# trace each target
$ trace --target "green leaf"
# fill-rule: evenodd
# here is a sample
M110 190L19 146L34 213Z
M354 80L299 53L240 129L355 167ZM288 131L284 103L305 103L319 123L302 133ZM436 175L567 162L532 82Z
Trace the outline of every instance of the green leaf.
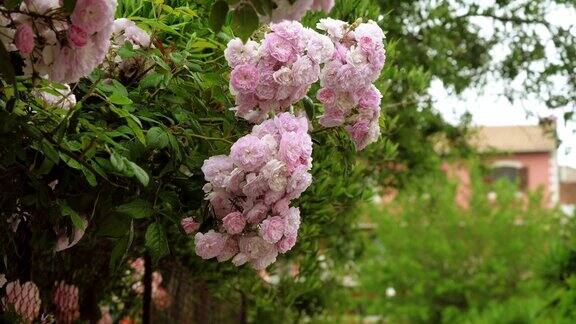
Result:
M311 99L307 96L306 95L303 99L303 103L307 116L310 121L312 121L314 117L314 104Z
M85 178L89 184L89 185L93 186L93 187L97 185L97 181L95 176L93 172L85 167L83 166L81 169L82 173L83 173Z
M49 143L47 139L43 139L40 143L40 149L46 156L49 159L56 164L58 164L59 160L59 158L58 151L53 147L51 143Z
M80 229L84 229L86 226L86 220L85 220L74 210L70 207L66 201L64 201L60 203L61 210L61 214L64 216L68 216L71 220L74 227Z
M6 0L5 2L4 0L4 5L7 9L11 10L15 9L19 7L22 1L23 0Z
M166 235L161 225L157 223L153 223L148 226L145 235L145 246L149 251L155 263L161 258L169 253L169 247Z
M113 152L110 156L110 161L112 165L118 172L122 172L125 168L125 158L114 153Z
M129 229L133 218L121 214L115 213L105 213L102 217L97 219L98 223L97 228L97 235L102 236L119 238L125 235Z
M4 46L4 44L0 42L0 73L5 80L13 85L16 91L16 82L14 69L11 63L10 55Z
M112 103L118 105L129 105L133 103L131 99L126 96L116 92L114 93L108 97L108 100Z
M220 31L225 22L227 14L229 10L228 4L225 1L219 0L214 2L211 8L209 20L210 24L212 28L216 33Z
M58 154L60 155L61 160L65 162L68 166L74 169L81 170L82 170L83 167L81 163L80 163L74 159L63 153Z
M142 199L137 199L128 203L121 205L117 207L117 211L121 213L126 214L134 218L138 219L147 218L153 215L153 209L152 205L148 202Z
M124 60L135 56L137 53L134 51L132 43L126 42L125 43L118 51L119 56Z
M147 141L149 147L160 149L164 148L164 147L168 146L169 142L169 137L168 135L162 128L158 127L152 127L147 131L146 138L146 143Z
M148 75L139 82L141 88L154 88L158 86L163 80L165 75L157 73L153 73Z
M252 6L248 4L244 4L234 10L231 27L235 35L239 37L245 42L259 26L259 22L257 14Z
M135 163L128 160L126 160L128 166L133 172L137 179L145 186L147 186L149 182L149 177L145 170L144 170L136 164Z
M127 117L126 116L126 120L128 125L133 132L134 134L141 143L144 144L146 143L146 139L144 134L140 126L131 116Z
M63 8L64 12L68 13L72 13L75 7L76 3L77 0L64 0L62 8Z
M114 247L111 253L110 264L109 264L111 271L115 271L119 269L127 254L132 244L134 236L133 224L131 224L130 229L127 235L123 236Z

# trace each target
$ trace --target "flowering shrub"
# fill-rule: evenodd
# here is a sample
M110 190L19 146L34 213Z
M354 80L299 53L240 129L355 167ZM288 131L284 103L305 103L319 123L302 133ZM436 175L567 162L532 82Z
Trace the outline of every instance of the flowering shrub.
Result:
M26 1L21 4L4 3L0 10L0 75L0 178L2 190L0 197L0 252L11 268L0 268L10 280L34 278L36 284L24 283L33 307L24 309L13 293L15 283L0 289L8 308L23 318L39 318L40 307L35 291L46 297L42 317L55 317L58 321L99 320L101 307L103 319L138 318L143 277L126 279L125 260L148 253L153 261L146 265L157 268L169 255L196 270L199 277L231 268L202 260L210 258L263 270L280 255L292 250L299 238L298 250L307 248L326 217L360 196L362 186L338 175L355 172L353 148L336 127L324 133L313 113L320 105L302 107L308 90L316 89L325 67L337 58L337 41L291 20L270 25L267 35L255 32L254 41L231 39L230 34L246 39L233 21L254 2L243 2L234 7L230 27L224 23L219 34L207 28L208 10L204 4L182 5L175 1L156 9L150 2L76 1ZM152 303L156 309L164 309L177 302L163 285L159 271L152 271ZM250 93L257 103L243 116L258 124L252 127L229 111L234 100ZM314 207L320 204L301 194L306 190L322 191L336 202L316 212ZM316 189L312 185L312 136L315 141L315 168L332 172L314 174ZM332 2L308 1L305 7L328 10ZM239 269L232 278L254 280ZM350 122L361 108L352 108L346 122ZM355 43L346 37L344 48L350 49ZM300 226L300 211L309 224ZM114 20L115 9L125 17ZM90 268L85 265L86 255L91 255ZM228 95L231 86L236 98ZM232 73L226 63L234 66Z
M286 253L295 245L300 223L300 212L298 208L290 207L291 200L298 198L311 183L312 177L309 171L312 166L312 142L308 132L308 120L304 117L296 117L289 113L282 113L253 127L251 134L242 137L232 145L230 155L213 156L205 161L202 169L205 179L210 182L204 187L218 223L217 231L211 230L206 233L197 233L195 237L196 253L204 259L217 258L219 262L230 260L237 266L249 263L256 269L263 269L275 261L278 253Z

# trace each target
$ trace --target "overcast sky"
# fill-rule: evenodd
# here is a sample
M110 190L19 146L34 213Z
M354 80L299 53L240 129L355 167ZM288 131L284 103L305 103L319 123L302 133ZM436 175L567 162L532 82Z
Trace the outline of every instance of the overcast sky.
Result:
M576 122L571 122L566 124L563 119L563 112L569 109L574 109L574 105L565 109L558 109L552 110L546 109L545 105L537 100L527 100L517 101L512 104L502 96L503 85L498 80L494 80L483 89L469 89L459 98L449 95L444 88L441 81L434 81L430 93L436 102L435 106L450 123L457 123L461 115L467 111L472 114L472 121L474 125L488 125L492 126L511 125L537 125L539 117L557 116L558 134L562 143L558 151L559 165L568 165L576 168ZM558 8L549 15L548 20L564 26L569 26L576 34L576 12ZM485 19L478 19L477 24L482 27L482 33L490 34L493 29L493 21ZM507 52L507 47L503 45L495 50L494 57L498 60L498 54Z

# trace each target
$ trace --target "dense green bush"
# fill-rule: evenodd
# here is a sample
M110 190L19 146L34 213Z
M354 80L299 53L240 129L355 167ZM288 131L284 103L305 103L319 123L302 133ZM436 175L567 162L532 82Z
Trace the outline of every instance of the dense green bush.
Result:
M393 203L382 206L367 206L368 218L378 226L373 233L369 233L365 257L359 262L357 275L360 282L358 308L362 314L377 314L396 322L456 322L460 315L472 310L481 310L492 304L498 304L512 297L529 296L542 289L543 284L539 279L539 266L552 245L559 240L561 213L543 208L537 196L531 196L527 199L517 199L515 185L505 182L497 182L493 188L483 184L477 173L473 168L473 192L470 208L462 209L455 204L455 185L441 174L431 175L422 179L398 194ZM395 290L394 297L386 294L387 286ZM497 198L494 202L489 199L494 192Z

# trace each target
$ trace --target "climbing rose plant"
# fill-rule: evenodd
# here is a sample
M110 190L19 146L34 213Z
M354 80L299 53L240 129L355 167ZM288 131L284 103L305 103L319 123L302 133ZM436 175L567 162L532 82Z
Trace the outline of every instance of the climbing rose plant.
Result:
M321 87L316 96L324 107L324 113L320 118L319 123L326 127L344 126L359 150L376 141L381 133L379 123L381 94L372 83L377 80L385 62L385 51L383 45L384 33L374 21L350 25L342 21L327 18L320 20L316 27L328 35L323 35L309 28L305 28L298 21L285 21L270 25L261 42L249 40L245 43L237 38L230 41L225 51L225 57L232 70L230 76L230 89L235 98L236 105L233 109L237 115L251 122L259 122L272 114L287 110L295 103L303 99L313 84L319 82Z
M311 183L312 177L309 171L312 166L312 141L308 132L308 120L304 117L296 117L289 113L283 113L254 127L251 134L242 137L232 145L229 156L221 155L212 157L206 160L202 168L205 179L210 182L204 187L218 223L216 231L212 230L206 233L197 233L195 237L196 253L203 258L207 259L216 257L220 262L230 260L237 266L249 263L256 269L263 269L275 261L278 253L286 253L294 246L300 224L300 212L298 208L290 206L292 200L298 198Z
M205 161L202 169L205 179L210 182L204 187L217 224L215 228L195 235L196 253L204 259L216 258L220 262L231 260L236 267L249 262L256 270L263 269L276 261L278 253L286 253L295 245L300 224L300 210L289 205L311 184L312 141L308 133L308 119L304 116L297 117L285 111L304 98L314 83L320 81L321 88L316 96L326 109L319 122L326 127L344 126L359 150L376 141L380 133L379 123L381 94L372 83L377 79L384 64L383 31L372 21L351 26L344 22L328 18L320 21L316 27L328 34L323 35L294 21L285 21L270 25L261 42L249 40L244 44L239 38L230 40L225 51L225 57L232 70L230 76L230 90L236 101L235 114L252 122L264 121L254 127L251 134L241 138L232 145L230 155L213 156ZM194 224L187 220L185 231ZM270 119L265 119L274 114L279 114Z
M253 33L253 41L244 37L230 39L223 54L230 68L229 85L235 104L230 108L239 117L253 124L251 132L232 143L228 154L213 156L205 160L201 168L206 184L203 188L210 212L208 218L175 216L175 221L186 235L194 235L194 252L203 259L230 261L236 266L248 265L258 270L264 269L293 248L297 241L301 220L298 198L312 184L312 125L317 124L308 110L306 114L298 108L313 89L321 89L315 94L322 111L317 123L326 128L343 126L360 151L376 140L380 133L378 121L381 95L372 83L379 77L385 58L382 30L373 22L351 24L328 18L320 20L315 30L296 22L309 10L329 12L335 1L304 0L292 1L274 0L276 7L268 16L258 13L260 21L274 22ZM10 82L10 75L21 74L7 98L19 104L17 113L12 114L12 108L1 111L2 116L19 116L31 131L21 142L46 156L42 165L49 170L37 178L43 179L54 165L81 172L91 187L96 187L99 179L115 188L130 189L130 180L120 183L113 182L123 177L136 178L138 189L132 201L113 209L112 213L129 214L133 219L128 230L116 239L109 267L114 270L124 260L133 243L135 223L157 211L156 198L150 207L144 193L150 181L149 172L127 158L127 143L153 147L156 154L168 146L179 154L183 144L171 133L163 131L170 126L151 112L139 112L133 89L151 89L152 97L183 69L194 70L191 64L180 65L186 58L127 18L114 19L117 3L113 0L80 0L73 2L53 0L27 0L9 8L0 5L0 40L2 48L2 81ZM30 322L49 313L59 322L74 322L81 318L81 301L86 289L72 277L61 277L48 281L17 280L12 272L9 279L0 274L0 289L5 286L1 309ZM50 239L54 238L51 253L59 253L74 246L101 224L95 217L99 195L89 213L78 213L67 203L62 177L45 183L56 200L49 208L57 206L59 218L45 217ZM158 258L169 253L162 223L157 220L149 223L144 239L147 250L159 250ZM35 209L17 202L17 211L8 218L11 234L37 225ZM162 276L155 270L152 285L152 300L157 309L166 309L173 301L162 283ZM139 259L134 264L133 293L142 294L143 261ZM231 7L238 16L252 6L242 2ZM5 64L14 57L22 60L21 71ZM24 85L31 91L22 97L35 103L25 103L17 95ZM93 132L88 143L77 134ZM156 126L145 130L143 123L149 122ZM57 134L45 131L56 125ZM121 80L118 76L130 77L129 81ZM102 307L104 318L109 308ZM210 139L202 135L193 134L199 138ZM185 115L175 113L176 119ZM160 26L155 22L147 26Z

